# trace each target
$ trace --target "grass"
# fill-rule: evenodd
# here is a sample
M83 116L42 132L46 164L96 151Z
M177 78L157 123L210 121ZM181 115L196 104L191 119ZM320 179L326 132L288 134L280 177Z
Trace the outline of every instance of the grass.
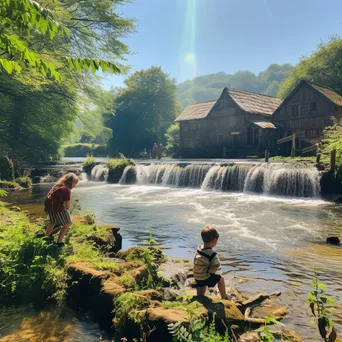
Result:
M278 156L275 156L270 158L270 160L278 161L276 160L287 162L296 162L303 161L314 162L316 161L316 157L315 156L307 157L300 157L302 156L294 157L288 157Z
M86 160L83 163L83 167L85 167L95 165L96 161L94 157L89 155L88 155Z
M31 188L32 186L32 182L31 178L27 176L23 176L23 177L16 178L15 181L17 183L22 187L25 188Z
M0 180L0 188L7 189L12 189L16 188L20 186L17 182L14 181L10 181Z
M107 163L109 170L119 168L117 167L124 168L130 165L135 165L134 161L132 159L128 159L122 155L120 158L113 159L109 159Z

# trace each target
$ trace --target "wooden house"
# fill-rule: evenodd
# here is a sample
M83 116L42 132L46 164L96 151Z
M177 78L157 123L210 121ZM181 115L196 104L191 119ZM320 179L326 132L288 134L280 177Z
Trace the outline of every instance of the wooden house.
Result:
M231 158L261 155L271 142L275 140L276 132L276 126L272 121L272 115L281 103L279 99L270 96L239 90L225 88L217 101L211 101L193 104L185 108L175 121L180 123L180 138L181 156L185 157L218 158Z
M341 96L329 88L303 80L297 86L274 112L273 117L273 122L279 126L278 133L278 137L284 137L295 134L296 138L296 148L299 149L315 144L322 136L324 128L332 125L336 123L341 124L342 112L342 96ZM283 151L283 154L288 154L290 151ZM288 143L287 150L291 148Z

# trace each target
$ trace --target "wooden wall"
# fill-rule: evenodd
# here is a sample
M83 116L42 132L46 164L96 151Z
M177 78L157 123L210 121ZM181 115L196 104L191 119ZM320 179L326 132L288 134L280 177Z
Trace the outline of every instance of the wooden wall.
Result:
M324 128L333 124L332 117L338 115L335 106L317 91L306 84L302 84L298 89L291 97L287 99L283 106L274 113L274 121L282 126L284 136L290 135L295 133L297 138L314 144L318 138L322 135ZM293 116L291 111L293 106L298 104L299 106L298 116ZM315 102L315 111L312 107Z

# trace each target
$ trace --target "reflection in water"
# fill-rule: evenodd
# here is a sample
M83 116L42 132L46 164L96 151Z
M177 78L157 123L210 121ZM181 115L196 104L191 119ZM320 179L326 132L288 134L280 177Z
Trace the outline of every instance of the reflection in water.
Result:
M84 316L75 315L71 310L60 310L56 308L52 308L49 310L37 311L31 307L20 308L8 308L0 310L0 342L11 342L15 341L26 342L40 342L45 341L53 342L57 341L70 342L89 342L102 341L109 342L115 340L104 332L88 318Z
M340 278L342 273L342 248L322 244L328 236L341 235L341 223L342 214L338 206L319 200L309 200L262 196L195 189L182 189L159 186L117 185L89 182L83 182L73 191L72 200L79 199L82 209L94 211L99 222L121 225L125 249L133 244L141 244L149 235L145 228L150 225L153 234L167 254L172 257L187 257L191 259L195 248L200 244L200 229L206 224L216 225L220 232L220 238L217 249L223 264L223 271L229 285L235 285L242 291L248 293L282 291L281 299L289 308L289 315L284 321L288 329L294 330L305 337L305 341L320 341L316 328L308 323L310 319L306 303L307 294L311 287L311 279L316 271L320 281L328 286L328 294L334 297L338 305L342 304L342 282ZM35 187L25 200L22 192L17 201L30 201L41 204L49 186L41 184ZM338 329L342 331L341 306L336 312L334 319Z

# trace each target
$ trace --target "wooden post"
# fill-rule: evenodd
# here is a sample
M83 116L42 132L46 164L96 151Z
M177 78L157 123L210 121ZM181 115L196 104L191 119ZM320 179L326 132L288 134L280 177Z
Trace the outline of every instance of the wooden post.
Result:
M269 153L268 149L265 149L265 162L268 163L269 161Z
M330 171L334 172L333 173L335 172L336 160L336 150L332 150L330 153Z
M296 142L295 138L296 140L295 134L293 134L292 139L292 146L291 153L291 157L295 157L296 155Z

